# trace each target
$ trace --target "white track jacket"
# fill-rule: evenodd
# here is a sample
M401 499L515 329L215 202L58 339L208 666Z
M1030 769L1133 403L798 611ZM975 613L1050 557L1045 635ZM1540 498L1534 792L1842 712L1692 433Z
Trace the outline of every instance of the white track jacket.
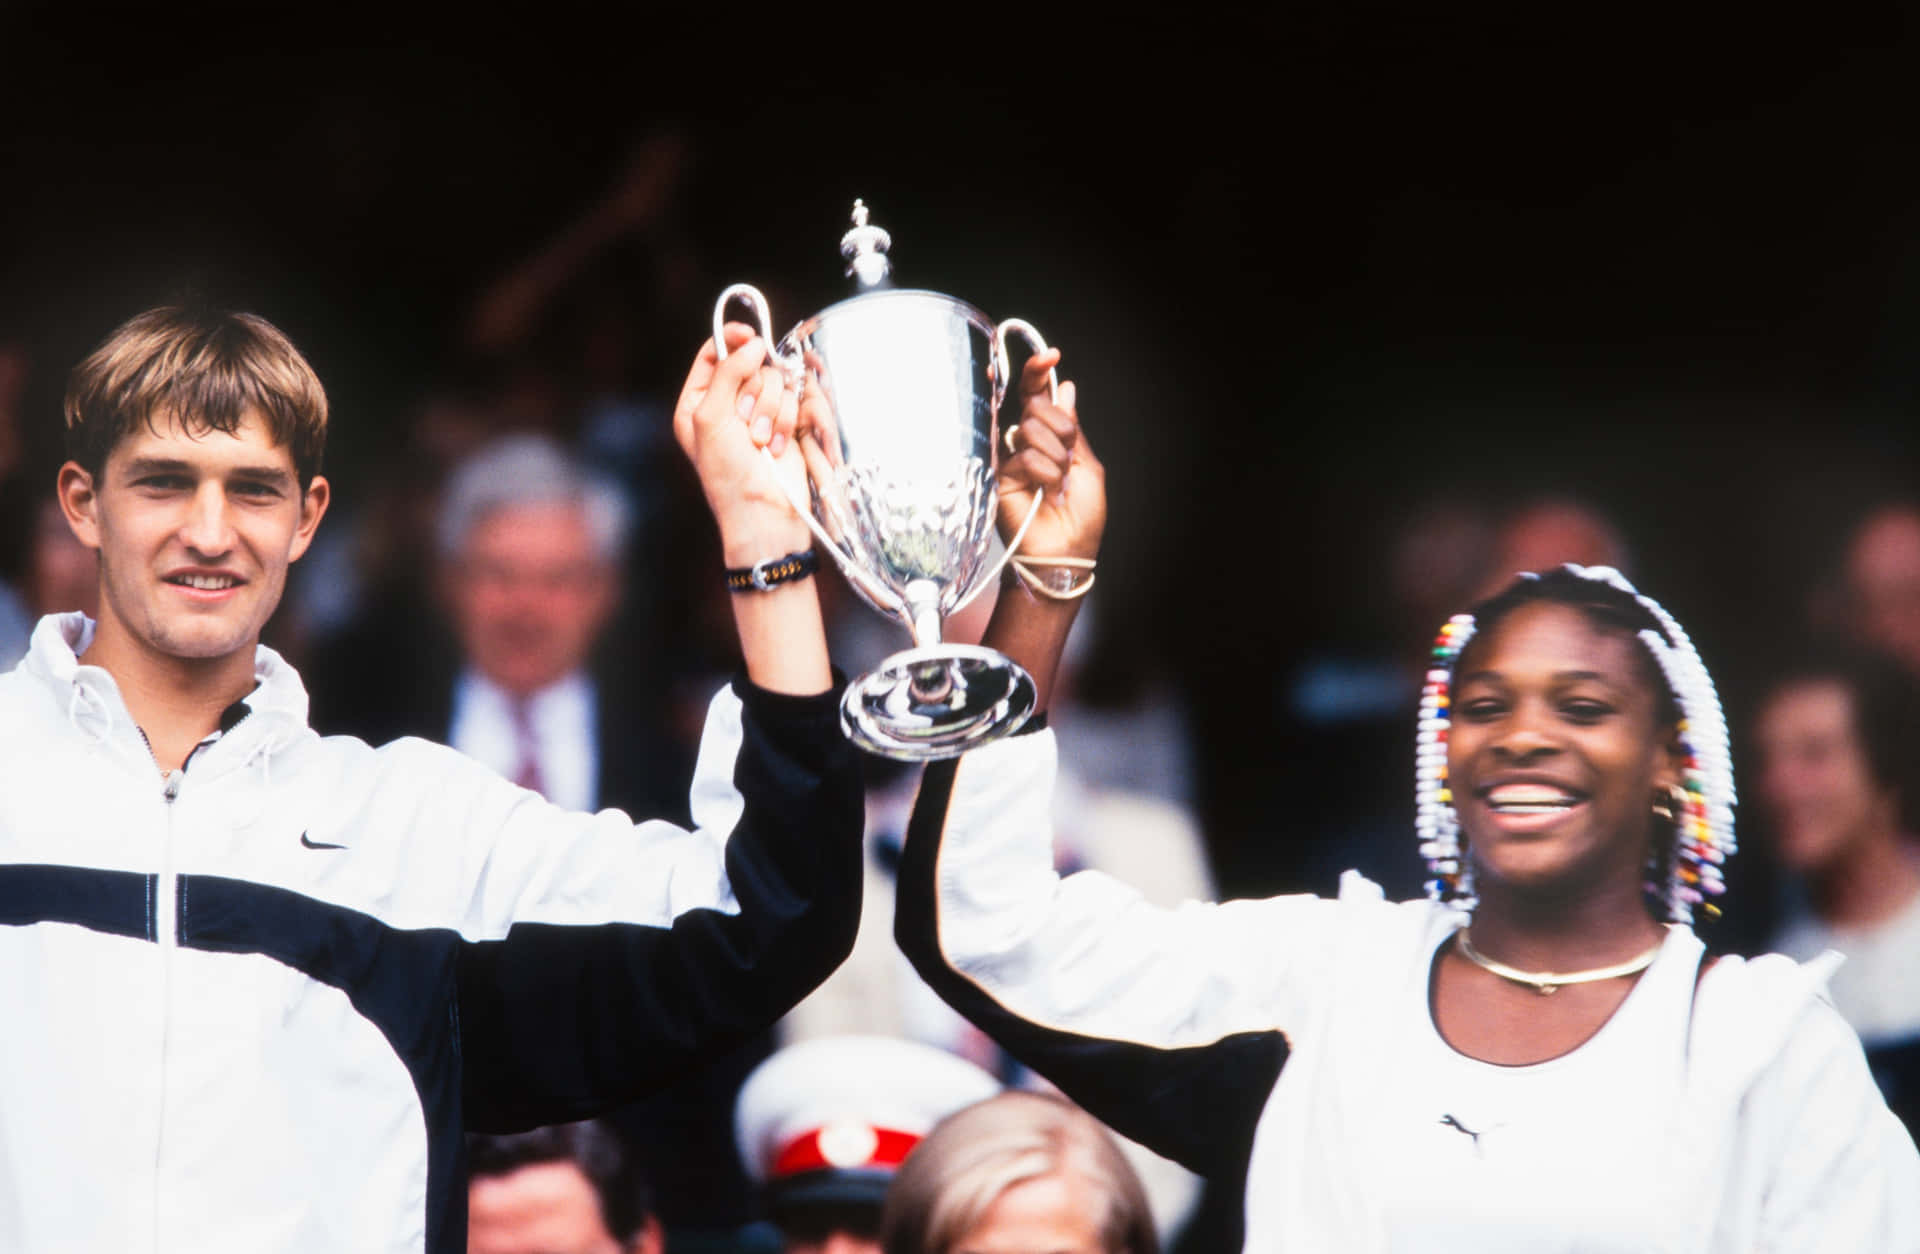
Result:
M1003 1046L1123 1134L1202 1173L1245 1182L1246 1249L1367 1254L1522 1248L1533 1254L1626 1248L1682 1254L1820 1251L1836 1254L1909 1254L1920 1249L1920 1154L1875 1089L1857 1040L1823 996L1831 959L1802 966L1780 957L1721 959L1677 1005L1671 1075L1608 1075L1620 1096L1594 1093L1602 1112L1595 1121L1526 1130L1572 1151L1602 1132L1630 1146L1631 1169L1591 1178L1581 1200L1644 1217L1627 1243L1598 1240L1573 1218L1537 1218L1522 1245L1500 1238L1526 1219L1533 1197L1488 1195L1481 1227L1395 1230L1382 1150L1423 1134L1470 1156L1481 1146L1436 1125L1436 1110L1401 1100L1413 1043L1408 1019L1425 1011L1431 955L1464 918L1431 902L1386 903L1377 887L1349 871L1338 899L1298 896L1154 909L1129 887L1093 871L1060 878L1053 867L1048 796L1055 762L1051 732L1017 736L926 771L899 879L896 936L924 978ZM1652 1181L1643 1197L1607 1191L1616 1176ZM1612 1127L1607 1111L1622 1108L1631 1125ZM1576 1154L1545 1151L1543 1170ZM1632 1097L1663 1094L1650 1113ZM1700 952L1689 934L1670 939Z
M696 827L563 812L444 747L406 739L381 748L310 731L299 676L268 648L257 653L257 686L226 732L164 778L106 671L79 663L92 624L69 614L41 621L26 660L0 683L0 1251L124 1254L315 1251L456 1254L465 1249L464 1130L504 1131L591 1115L642 1095L766 1026L830 972L851 946L858 912L862 811L855 761L837 727L835 699L777 697L740 682L712 703L691 798Z

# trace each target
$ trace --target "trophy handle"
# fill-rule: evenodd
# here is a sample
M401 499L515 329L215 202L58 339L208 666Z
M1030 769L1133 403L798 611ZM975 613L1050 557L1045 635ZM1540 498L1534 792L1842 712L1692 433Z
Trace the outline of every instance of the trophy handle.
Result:
M1031 324L1020 318L1009 318L999 323L995 329L994 349L997 369L1002 380L1010 380L1010 364L1006 347L1006 335L1010 330L1024 338L1035 353L1045 352L1049 347L1041 333ZM1048 375L1050 402L1057 403L1057 371L1050 369ZM718 336L719 316L716 312L716 336Z
M819 522L804 494L783 476L770 450L762 446L761 450L770 475L791 507L844 574L879 605L894 613L905 612L906 606L904 599L857 566ZM766 297L753 284L737 283L726 288L717 299L713 314L713 339L719 361L729 356L724 337L725 312L735 298L746 301L754 312L757 332L768 345L769 360L797 384L803 377L803 367L777 353L771 331L771 317Z
M755 329L766 343L771 355L775 342L772 336L770 307L763 293L751 284L737 283L726 288L717 299L712 316L713 339L719 360L724 360L729 355L724 336L725 312L736 297L746 302L753 309Z
M1036 489L1033 503L1027 515L993 567L948 613L957 613L968 605L996 580L1006 564L1017 552L1044 499L1043 491ZM1048 346L1043 336L1033 325L1022 319L1008 318L995 327L994 350L998 375L1004 381L1010 377L1010 364L1006 347L1006 336L1009 331L1019 334L1036 353L1046 351ZM1049 400L1057 403L1057 371L1050 369L1048 374Z

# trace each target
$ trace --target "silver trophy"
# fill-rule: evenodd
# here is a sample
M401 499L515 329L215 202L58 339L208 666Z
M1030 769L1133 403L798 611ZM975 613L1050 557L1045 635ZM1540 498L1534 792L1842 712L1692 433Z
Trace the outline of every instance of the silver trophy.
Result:
M948 758L1017 729L1031 715L1037 695L1029 674L994 649L942 642L942 622L991 584L1038 510L1039 497L999 561L991 560L996 509L997 414L1010 378L1006 335L1019 334L1038 353L1047 347L1034 327L1015 318L997 324L969 304L937 292L897 289L888 284L890 239L858 200L840 248L860 292L803 320L774 345L767 299L753 285L735 284L721 294L713 310L713 340L724 358L724 314L737 299L749 306L770 356L800 393L798 441L806 467L806 483L792 482L768 462L796 510L863 600L907 627L914 645L852 681L842 702L842 726L853 741L875 754L911 762Z

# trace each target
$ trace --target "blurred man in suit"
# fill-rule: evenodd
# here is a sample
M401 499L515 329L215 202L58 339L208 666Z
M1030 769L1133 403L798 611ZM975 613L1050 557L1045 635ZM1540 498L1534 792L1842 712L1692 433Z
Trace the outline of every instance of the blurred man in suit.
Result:
M590 810L624 802L635 787L654 793L680 783L674 779L620 779L613 771L647 771L657 756L608 751L608 741L632 738L638 728L612 726L607 719L629 704L602 699L603 678L593 673L592 653L618 606L620 562L629 511L616 486L587 477L558 447L542 437L524 434L488 445L454 472L443 500L438 529L442 592L463 664L450 692L440 739L565 807Z
M631 813L678 815L685 809L690 761L665 730L659 691L664 676L646 671L644 660L617 665L599 649L621 606L623 558L631 513L618 487L590 475L550 438L516 434L485 445L452 471L436 519L437 589L445 623L425 625L409 669L392 668L387 681L340 686L352 705L316 711L315 718L378 743L406 734L446 743L568 809L618 808Z

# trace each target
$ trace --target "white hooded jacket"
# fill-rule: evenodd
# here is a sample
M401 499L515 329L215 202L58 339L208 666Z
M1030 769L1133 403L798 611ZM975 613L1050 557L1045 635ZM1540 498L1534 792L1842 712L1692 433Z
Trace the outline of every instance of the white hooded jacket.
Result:
M831 970L849 948L858 907L861 813L856 766L837 729L834 697L786 698L739 683L711 707L691 799L696 828L564 812L444 747L406 739L381 748L310 731L300 678L268 648L257 651L256 688L225 733L195 751L184 769L163 777L107 672L80 662L93 625L77 613L41 621L26 660L0 679L0 1082L0 1251L29 1252L464 1251L464 1130L502 1131L594 1114L638 1096L766 1026Z
M1601 1212L1632 1212L1604 1238L1576 1217L1539 1209L1538 1198L1493 1186L1432 1216L1407 1210L1386 1162L1409 1136L1427 1136L1471 1156L1481 1145L1436 1127L1439 1105L1401 1101L1417 1068L1433 953L1465 918L1433 902L1386 903L1378 887L1349 871L1337 899L1296 896L1159 909L1099 872L1057 876L1050 847L1048 791L1055 764L1051 732L1039 731L928 768L900 874L897 938L920 972L951 1004L1118 1132L1200 1172L1245 1182L1246 1249L1366 1252L1646 1250L1682 1254L1824 1251L1840 1254L1907 1254L1920 1249L1920 1153L1875 1089L1857 1041L1823 995L1833 957L1803 966L1781 957L1721 959L1694 984L1700 941L1678 928L1662 951L1684 964L1667 1016L1637 1015L1640 1025L1667 1023L1672 1050L1642 1049L1654 1067L1598 1074L1581 1102L1596 1118L1523 1129L1542 1150L1525 1167ZM1623 1148L1600 1179L1568 1164L1593 1161L1594 1141ZM1646 1193L1622 1195L1618 1179L1646 1182Z

